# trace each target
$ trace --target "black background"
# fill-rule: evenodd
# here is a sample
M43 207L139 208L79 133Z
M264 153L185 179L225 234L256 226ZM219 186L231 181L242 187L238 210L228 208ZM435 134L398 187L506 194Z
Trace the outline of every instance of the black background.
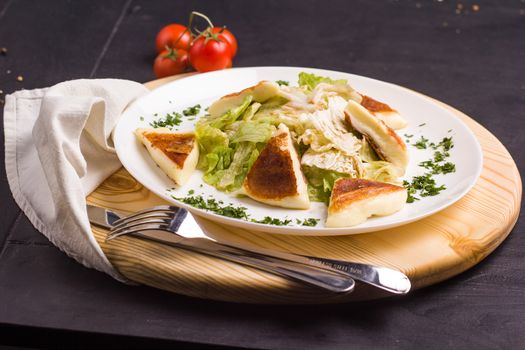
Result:
M142 82L154 79L152 68L155 33L168 22L186 22L190 10L198 10L209 15L217 25L226 25L239 39L239 51L233 66L281 65L315 67L349 72L399 84L434 97L463 111L495 134L510 151L522 172L524 167L525 43L525 1L462 1L463 8L458 10L458 1L153 1L126 0L104 1L22 1L0 0L0 46L8 49L7 56L0 56L0 99L16 89L45 87L68 79L109 77L130 79ZM468 348L523 348L525 344L525 256L524 226L521 219L506 241L482 263L457 277L405 297L364 303L327 306L257 306L229 304L192 299L145 287L126 286L101 273L83 267L65 256L34 229L13 201L5 177L0 176L0 344L36 347L90 347L101 344L134 347L204 344L267 348L413 348L417 349ZM3 156L1 151L1 173L5 174Z

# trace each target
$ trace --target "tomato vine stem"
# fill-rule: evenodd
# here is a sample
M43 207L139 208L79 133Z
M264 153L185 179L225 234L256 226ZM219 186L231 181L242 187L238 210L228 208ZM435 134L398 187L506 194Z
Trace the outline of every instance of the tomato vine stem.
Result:
M192 26L195 16L199 17L203 19L207 22L208 26L210 29L214 27L214 26L209 17L204 14L201 13L196 11L192 11L189 18L189 22L188 27L191 33L191 30ZM206 31L206 29L203 31L199 31L196 27L195 30L197 32L197 36L202 34L202 32Z

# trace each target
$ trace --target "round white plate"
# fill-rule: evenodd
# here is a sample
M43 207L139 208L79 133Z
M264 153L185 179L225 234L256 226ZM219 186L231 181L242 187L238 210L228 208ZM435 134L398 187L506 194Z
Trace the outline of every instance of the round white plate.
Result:
M386 229L418 220L448 207L467 193L475 183L482 169L482 151L474 135L455 115L429 99L405 88L388 83L352 74L318 69L289 67L256 67L232 69L196 75L166 84L134 102L125 112L114 131L114 142L118 156L129 173L151 191L168 201L185 208L195 214L214 221L247 229L274 233L318 236L355 234ZM137 127L148 127L150 122L164 116L169 112L179 112L198 103L203 107L200 115L204 115L204 109L221 96L252 86L262 80L284 80L296 85L298 73L304 71L336 79L346 79L358 91L388 104L408 120L409 126L397 133L407 141L406 135L414 135L409 139L411 144L422 136L436 143L449 136L453 136L454 146L450 152L449 161L456 164L456 172L445 175L434 175L437 185L446 185L446 189L434 197L422 197L413 203L407 203L401 211L389 216L369 218L364 224L346 228L325 228L326 206L322 203L313 202L309 210L284 209L263 204L247 198L238 198L219 191L203 182L201 171L196 171L186 185L173 190L175 185L156 165L146 150L136 138L133 132ZM289 226L266 225L222 216L186 205L172 197L187 197L190 192L192 196L200 195L205 199L212 198L237 207L246 207L251 219L260 220L267 216L284 220L291 220ZM422 175L427 170L417 165L422 161L432 158L433 150L419 150L409 144L410 164L404 179L410 180L414 175ZM196 120L184 116L183 123L175 130L193 130ZM296 219L303 220L309 218L320 219L316 227L298 226Z

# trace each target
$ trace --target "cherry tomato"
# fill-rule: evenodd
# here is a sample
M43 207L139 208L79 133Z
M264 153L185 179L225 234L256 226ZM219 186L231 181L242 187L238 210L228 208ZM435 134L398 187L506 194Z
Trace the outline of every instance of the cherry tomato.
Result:
M224 40L220 38L213 38L202 36L200 36L194 40L189 53L190 58L189 59L192 66L199 72L204 72L223 69L231 67L232 63L232 53L230 45Z
M237 46L237 41L235 37L229 30L224 27L213 27L212 29L212 33L220 33L218 37L226 41L230 46L232 53L232 58L236 56L238 45Z
M171 49L169 50L165 50L158 55L155 59L153 69L155 74L157 78L160 78L181 73L184 72L188 64L188 55L187 51L180 49Z
M167 49L165 47L174 48L188 50L191 43L191 34L189 30L186 26L179 24L169 24L161 29L157 34L155 43L158 54Z

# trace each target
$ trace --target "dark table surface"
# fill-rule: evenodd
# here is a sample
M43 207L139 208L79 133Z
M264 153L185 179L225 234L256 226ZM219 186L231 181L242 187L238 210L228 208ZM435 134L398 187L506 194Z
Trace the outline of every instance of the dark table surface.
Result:
M166 1L125 0L105 1L24 1L0 0L0 46L8 49L7 55L0 57L0 89L5 94L23 88L28 89L49 86L68 79L112 77L130 79L141 82L152 80L153 40L158 29L169 22L185 22L190 10L204 11L218 24L227 24L239 39L239 50L234 66L281 65L315 67L350 72L399 84L432 96L461 110L493 132L509 149L520 169L524 170L525 124L525 1L461 1L462 9L457 1ZM262 348L412 348L421 349L464 348L525 348L525 223L520 219L508 238L496 251L474 268L452 279L401 298L332 306L259 306L230 304L193 299L149 288L124 285L99 272L85 268L64 255L33 228L13 200L6 182L2 150L0 188L0 344L28 347L91 347L102 344L135 347L203 344Z

